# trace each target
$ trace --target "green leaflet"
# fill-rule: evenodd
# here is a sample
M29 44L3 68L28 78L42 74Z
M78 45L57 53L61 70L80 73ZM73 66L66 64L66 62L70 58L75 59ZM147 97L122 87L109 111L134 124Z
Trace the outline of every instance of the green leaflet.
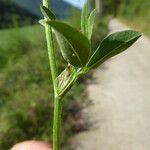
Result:
M90 40L92 35L94 24L95 19L96 17L97 11L95 8L90 14L88 21L88 39Z
M90 48L90 43L88 39L80 32L74 28L70 26L65 23L63 23L59 21L47 21L48 24L52 27L58 32L61 34L56 34L58 41L59 44L61 49L62 54L65 60L71 64L76 67L84 67L87 62L88 61L91 49Z
M72 55L74 54L74 50L71 45L62 34L61 35L58 31L54 30L54 32L56 36L56 38L58 42L58 44L60 48L63 58L68 62L74 66L80 66L82 62L81 63L79 58L78 60L78 57L76 55Z
M41 11L45 18L46 17L48 19L53 20L57 19L56 18L54 14L46 7L44 6L40 6Z
M85 4L81 14L81 29L82 33L88 37L88 6L89 8L88 4L88 0Z
M88 0L85 4L81 14L81 30L83 34L87 37L88 37L89 41L91 39L92 31L93 31L93 27L96 15L96 9L93 10L90 14L91 15L88 15L89 11L88 6L89 8L88 4Z
M128 31L117 32L110 35L103 40L98 48L91 57L88 63L87 62L87 67L90 69L94 68L101 64L106 60L124 51L132 45L141 35L140 33L135 31L130 30L126 30Z

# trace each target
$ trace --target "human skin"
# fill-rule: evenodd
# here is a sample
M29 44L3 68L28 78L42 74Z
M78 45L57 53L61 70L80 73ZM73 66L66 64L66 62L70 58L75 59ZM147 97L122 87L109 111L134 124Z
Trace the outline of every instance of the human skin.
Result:
M45 142L39 141L26 141L19 143L15 145L10 149L12 150L52 150L52 149L51 145Z

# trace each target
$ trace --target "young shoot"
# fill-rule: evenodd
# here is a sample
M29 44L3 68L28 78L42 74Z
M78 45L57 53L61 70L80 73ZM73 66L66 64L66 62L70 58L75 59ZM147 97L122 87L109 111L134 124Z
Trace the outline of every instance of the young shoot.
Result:
M49 60L54 90L54 110L53 133L53 150L60 150L60 133L61 115L63 100L62 100L67 93L82 74L83 75L87 73L99 66L104 62L110 58L128 49L141 35L138 31L128 30L114 33L109 35L102 40L96 50L91 50L91 40L94 23L96 16L96 8L89 14L88 3L86 3L82 11L81 18L81 32L71 26L61 21L57 20L56 16L49 10L48 5L48 0L43 0L43 4L41 7L41 11L44 16L44 19L40 20L40 24L42 24L45 28L47 44ZM54 48L53 37L55 35L62 55L64 59L68 64L65 70L58 75L58 69L56 65L55 50Z

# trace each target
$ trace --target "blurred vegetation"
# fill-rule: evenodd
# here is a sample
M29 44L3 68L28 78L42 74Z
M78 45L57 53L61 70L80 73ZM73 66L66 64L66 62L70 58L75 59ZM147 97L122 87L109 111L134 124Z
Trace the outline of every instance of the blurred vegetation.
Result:
M132 27L136 28L136 29L140 30L150 36L150 27L149 29L150 21L150 1L148 0L135 0L137 1L133 0L124 0L121 4L118 10L118 16L122 18L123 20L124 21Z
M46 45L43 32L42 27L38 26L33 26L20 29L4 30L0 32L0 98L0 150L7 150L14 144L20 141L32 139L49 141L50 133L52 136L52 127L53 101L52 88L51 83L49 79L50 75L49 68L49 63L47 55ZM64 108L63 121L65 124L63 130L63 134L62 143L67 140L68 136L79 130L81 125L77 122L76 115L80 116L80 110L83 104L78 102L82 102L84 103L82 99L87 99L83 97L83 86L81 83L80 85L76 85L67 97L64 103ZM59 55L59 67L61 71L65 63L61 63L62 60Z
M102 41L104 39L109 31L108 26L107 26L109 21L109 17L103 17L97 16L96 20L96 24L95 22L93 31L92 40L92 50L95 50L99 45L101 40Z
M103 0L103 14L105 15L109 15L121 18L122 20L130 26L147 34L150 35L150 31L149 27L150 21L150 1L148 0L129 0Z
M38 17L32 13L31 13L25 9L22 8L17 5L10 0L0 0L0 28L8 28L20 26L26 25L33 24L38 20Z

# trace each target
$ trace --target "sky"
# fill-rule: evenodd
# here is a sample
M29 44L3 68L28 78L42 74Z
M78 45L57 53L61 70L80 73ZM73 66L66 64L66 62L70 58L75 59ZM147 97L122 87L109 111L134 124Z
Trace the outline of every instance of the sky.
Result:
M86 0L63 0L71 4L76 7L81 8L82 8Z

